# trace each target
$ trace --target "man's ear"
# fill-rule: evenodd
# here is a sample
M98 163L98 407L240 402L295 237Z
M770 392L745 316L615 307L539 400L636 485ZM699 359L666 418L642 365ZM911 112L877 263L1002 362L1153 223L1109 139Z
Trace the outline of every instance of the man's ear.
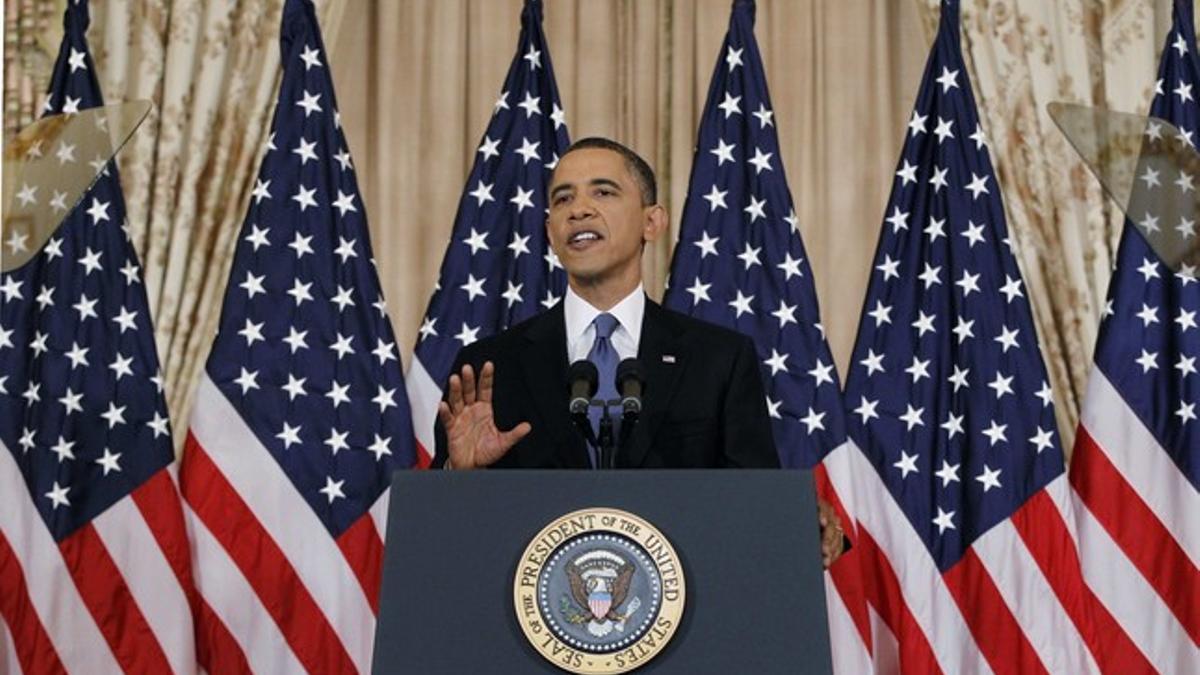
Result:
M658 203L644 209L645 218L643 226L643 241L648 242L656 240L668 227L668 222L667 213L664 207Z

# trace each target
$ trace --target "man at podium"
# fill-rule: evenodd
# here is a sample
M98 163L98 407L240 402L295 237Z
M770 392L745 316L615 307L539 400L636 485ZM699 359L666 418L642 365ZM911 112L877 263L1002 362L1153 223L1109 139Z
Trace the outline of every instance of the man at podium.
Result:
M667 213L657 202L656 178L648 164L631 149L606 138L588 138L575 142L561 157L549 185L548 241L569 276L566 297L550 309L503 332L461 348L451 372L445 399L439 405L434 466L456 470L496 468L779 468L754 345L748 336L667 310L646 297L642 284L641 259L645 243L657 239L667 228ZM618 363L635 358L641 409L636 421L622 420L618 409L612 417L612 452L605 457L603 411L593 404L586 420L569 412L571 381L580 361L595 364L597 400L616 400ZM842 549L841 528L829 507L821 504L823 550L828 564Z

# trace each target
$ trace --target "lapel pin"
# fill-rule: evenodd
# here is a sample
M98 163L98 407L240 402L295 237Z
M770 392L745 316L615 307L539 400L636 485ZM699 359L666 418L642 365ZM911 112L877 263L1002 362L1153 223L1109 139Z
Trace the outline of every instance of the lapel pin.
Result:
M674 364L676 361L676 357L673 355L662 355L662 363Z

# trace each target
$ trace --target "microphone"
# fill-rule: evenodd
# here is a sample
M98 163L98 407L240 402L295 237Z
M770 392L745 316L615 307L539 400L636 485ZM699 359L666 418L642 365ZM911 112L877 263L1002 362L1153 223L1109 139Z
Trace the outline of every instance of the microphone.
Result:
M642 398L645 385L645 372L640 362L634 358L627 358L620 362L616 371L616 387L621 399L621 404L624 418L628 419L639 415L642 410Z
M587 415L591 399L595 394L598 388L598 371L595 365L589 361L585 359L574 362L570 367L568 371L569 410L572 415Z

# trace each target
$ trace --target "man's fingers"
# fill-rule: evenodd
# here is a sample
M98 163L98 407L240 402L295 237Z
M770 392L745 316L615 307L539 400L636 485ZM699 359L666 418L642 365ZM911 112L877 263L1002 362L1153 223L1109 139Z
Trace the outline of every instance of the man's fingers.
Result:
M448 399L450 411L454 417L459 415L464 407L461 381L458 375L450 375L448 388L449 390Z
M494 379L494 366L492 362L486 361L481 370L478 391L478 400L485 403L490 403L492 399L492 394Z
M470 365L464 364L462 371L462 377L463 399L466 406L472 405L476 400L476 384L474 372Z
M527 422L523 422L506 432L500 433L500 440L503 447L508 448L514 445L531 432L532 428L531 424Z
M443 428L448 430L451 426L454 419L448 403L444 401L440 401L438 405L438 417L443 426Z

